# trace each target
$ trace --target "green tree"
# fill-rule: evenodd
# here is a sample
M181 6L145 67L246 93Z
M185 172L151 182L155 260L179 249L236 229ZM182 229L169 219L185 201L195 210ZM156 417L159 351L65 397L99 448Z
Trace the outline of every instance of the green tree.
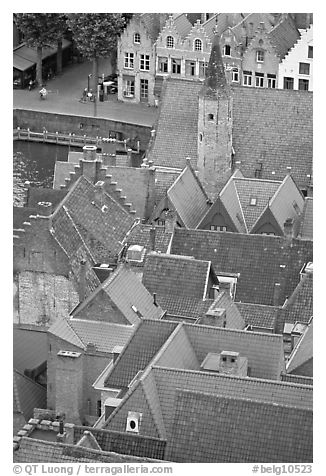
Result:
M54 37L57 42L57 74L61 74L62 70L62 42L64 37L67 32L68 28L67 21L67 14L58 13L54 14L48 14L52 17L50 19L53 23Z
M24 40L28 46L36 48L37 53L36 78L38 84L42 84L42 51L45 46L53 45L54 47L56 37L55 22L53 22L52 14L42 13L18 13L16 16L16 22L18 29L24 34Z
M67 23L72 32L74 42L77 48L82 55L93 63L92 88L96 96L98 80L98 59L110 56L112 62L112 55L116 55L117 39L125 25L125 21L121 14L115 13L74 13L68 15ZM94 102L94 114L96 117L96 99Z

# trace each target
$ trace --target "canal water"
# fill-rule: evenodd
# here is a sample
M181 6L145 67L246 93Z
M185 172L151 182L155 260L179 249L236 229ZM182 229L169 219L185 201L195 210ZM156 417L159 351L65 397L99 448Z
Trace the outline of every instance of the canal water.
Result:
M14 141L13 146L13 197L15 206L22 206L24 198L24 182L29 181L34 186L39 186L52 188L53 184L54 169L56 160L67 162L69 150L83 151L80 147L73 147L51 144L22 141Z

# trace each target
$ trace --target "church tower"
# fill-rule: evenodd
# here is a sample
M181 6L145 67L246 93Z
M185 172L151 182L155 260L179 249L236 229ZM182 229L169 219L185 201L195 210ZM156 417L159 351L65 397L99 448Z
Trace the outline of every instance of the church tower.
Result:
M213 42L209 63L206 72L206 77L202 88L199 94L198 125L198 157L197 168L199 173L199 177L207 192L210 198L214 199L225 184L232 172L232 102L231 91L226 78L219 43L218 36L215 35Z

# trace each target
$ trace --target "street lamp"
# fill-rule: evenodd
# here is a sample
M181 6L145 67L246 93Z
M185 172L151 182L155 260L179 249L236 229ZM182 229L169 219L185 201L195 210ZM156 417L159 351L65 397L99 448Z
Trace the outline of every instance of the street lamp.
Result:
M90 79L92 76L92 74L88 74L88 85L87 92L89 92L90 88Z

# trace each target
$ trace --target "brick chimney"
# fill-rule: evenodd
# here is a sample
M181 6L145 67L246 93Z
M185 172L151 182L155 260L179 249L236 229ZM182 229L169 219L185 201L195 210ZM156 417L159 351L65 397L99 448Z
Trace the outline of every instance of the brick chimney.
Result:
M52 203L50 202L38 202L37 207L37 215L41 217L49 217L52 213Z
M97 147L93 145L85 145L83 148L83 160L90 161L94 161L97 159L97 155L96 153Z
M285 222L284 223L284 236L290 239L293 237L293 228L294 222L293 218L287 218Z
M80 261L80 267L79 280L78 291L79 297L79 301L82 302L84 301L86 293L86 259L85 261L84 259Z
M168 233L172 233L177 222L177 213L174 211L168 210L170 211L166 212L165 219L165 232Z
M280 283L276 283L274 284L273 301L273 306L278 306L279 304L281 288L281 284Z
M101 207L103 206L104 202L104 188L105 182L103 181L99 181L95 184L94 188L95 202Z
M83 147L83 158L80 162L80 167L82 175L88 178L92 183L96 182L102 163L101 159L97 155L96 150L97 150L96 146L89 145Z
M155 251L155 246L156 234L156 230L155 226L152 226L150 229L150 251Z

